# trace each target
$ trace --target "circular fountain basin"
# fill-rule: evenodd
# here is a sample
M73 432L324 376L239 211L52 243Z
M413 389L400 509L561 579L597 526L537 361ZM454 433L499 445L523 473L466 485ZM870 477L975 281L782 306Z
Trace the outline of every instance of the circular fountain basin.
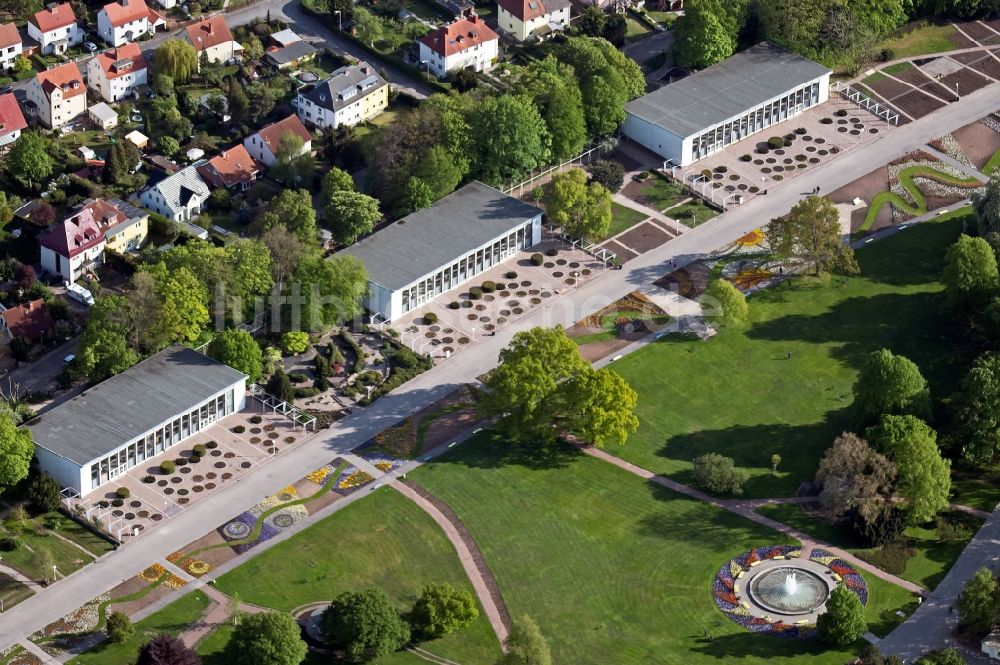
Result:
M811 613L824 604L829 594L829 589L825 580L817 574L799 567L787 566L778 566L754 576L748 586L749 595L759 605L772 612L787 615L793 615Z

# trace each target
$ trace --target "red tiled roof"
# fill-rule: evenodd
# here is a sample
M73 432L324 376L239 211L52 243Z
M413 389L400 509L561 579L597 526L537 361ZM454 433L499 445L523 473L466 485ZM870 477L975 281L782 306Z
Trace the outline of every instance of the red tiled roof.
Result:
M47 8L34 14L30 21L44 33L73 24L77 21L75 14L72 7L69 3L63 3L51 8Z
M221 14L202 20L186 27L187 37L198 52L223 43L234 41L228 25Z
M22 337L29 340L38 339L41 335L54 327L54 321L44 300L38 299L9 308L0 314L11 333L14 337Z
M22 39L16 25L13 23L0 24L0 48L5 48L17 45L22 43Z
M104 5L103 9L106 13L108 19L112 26L119 27L136 20L141 20L144 16L153 21L150 10L143 0L123 0L123 3L117 2Z
M268 146L272 153L276 153L279 146L281 138L287 133L291 133L299 137L305 142L311 141L311 135L297 116L293 114L283 120L276 122L261 129L258 132L263 142Z
M93 199L86 203L81 207L79 212L88 211L93 219L99 227L106 228L113 227L129 219L128 215L123 212L111 203L103 199ZM104 162L100 160L88 160L88 165L96 166L98 165L103 166Z
M46 96L51 97L52 92L57 88L62 90L65 100L86 93L86 87L83 83L83 77L76 63L70 62L37 74L37 78Z
M65 257L70 258L86 250L96 246L104 242L104 235L95 219L93 211L85 208L58 224L50 231L39 238L39 244Z
M14 94L15 93L8 93L0 96L0 135L5 135L16 131L25 129L27 124Z
M97 56L97 62L108 79L113 79L128 73L145 69L147 65L138 44L133 41L122 46L105 51ZM127 66L123 64L120 68L114 65L126 60L131 62Z
M471 14L429 33L421 38L421 42L437 53L445 57L449 56L480 44L499 39L497 34L476 15Z
M198 172L212 187L229 187L240 183L253 181L261 169L259 164L251 157L246 149L241 143L214 157L206 164L198 168Z

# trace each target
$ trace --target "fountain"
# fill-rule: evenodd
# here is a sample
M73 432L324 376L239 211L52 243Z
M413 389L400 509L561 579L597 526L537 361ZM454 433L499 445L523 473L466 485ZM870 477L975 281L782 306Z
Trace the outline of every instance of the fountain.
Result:
M783 615L802 615L812 613L824 604L829 594L830 587L826 580L810 570L785 564L759 572L750 579L747 588L750 598L759 606L770 612Z
M796 577L796 573L793 572L786 576L784 586L786 594L790 596L794 595L796 592L798 584Z

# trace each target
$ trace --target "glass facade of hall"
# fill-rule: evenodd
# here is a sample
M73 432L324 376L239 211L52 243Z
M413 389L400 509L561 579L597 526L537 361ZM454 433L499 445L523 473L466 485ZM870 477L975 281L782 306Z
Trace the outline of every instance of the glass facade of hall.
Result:
M434 274L402 290L402 313L409 311L438 295L456 287L489 268L509 258L518 252L532 246L534 222L532 221L485 247L479 249L442 268Z
M233 413L236 407L234 389L230 388L223 393L216 396L158 428L143 435L104 458L91 464L91 489L95 489L110 480L123 474L129 469L146 460L160 454L227 415Z
M820 83L817 81L796 89L783 97L747 112L738 118L709 130L694 138L692 146L692 160L701 159L731 144L739 141L774 124L781 122L798 113L820 102Z

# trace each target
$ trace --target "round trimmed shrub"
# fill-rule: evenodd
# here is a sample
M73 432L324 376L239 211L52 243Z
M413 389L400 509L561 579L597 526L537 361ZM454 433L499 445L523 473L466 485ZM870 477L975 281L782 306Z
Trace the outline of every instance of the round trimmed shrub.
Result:
M111 505L114 507L122 507L124 504L124 499L118 498L116 498L112 500Z
M119 487L116 491L116 496L121 499L128 499L131 495L130 490L126 487Z
M540 266L544 263L544 258L542 254L538 253L533 253L530 258L531 262L534 266Z
M144 483L151 484L155 482L155 477L151 475L145 475L142 480Z
M246 430L245 426L241 425L236 426L232 428L233 433L241 434L245 432Z
M496 289L496 284L492 281L487 281L482 282L481 288L483 293L493 293Z
M766 145L762 144L756 148L755 152L758 154L764 155L769 154L769 149Z
M833 119L829 117L824 117L820 119L820 123L828 125L833 123Z
M549 257L554 257L558 255L558 249L556 248L548 248L550 249L546 250L546 255L551 256Z
M97 502L98 507L99 507L103 509L107 509L110 505L109 501L105 500L102 499Z
M807 132L806 128L802 127L796 128L794 133L801 136L801 135L805 135Z
M771 137L767 139L767 144L770 149L779 149L785 147L785 142L784 138L780 137Z
M205 445L200 444L196 444L192 450L194 456L203 457L205 456L207 449Z
M435 324L438 320L438 315L433 312L428 312L423 315L424 321L428 324Z
M495 290L498 291L502 291L509 287L508 286L508 285L503 282L497 282L495 285Z
M160 463L160 471L164 474L168 475L174 473L176 469L176 465L174 461L166 460Z
M461 307L461 303L458 301L453 301L449 303L449 308L455 310L459 309Z
M836 111L834 115L838 117L845 117L848 115L848 111L844 109L841 109Z
M518 274L514 271L509 271L503 276L507 279L512 280L517 278Z
M706 169L701 170L700 175L707 179L711 179L712 175L712 171L711 170L706 168Z
M482 298L483 293L481 287L471 287L469 290L469 295L470 299L474 300L478 300Z
M218 443L213 440L209 440L211 441L206 442L205 447L210 450L215 449L218 447Z
M179 457L174 460L174 461L177 466L184 466L189 463L188 462L188 458L184 457Z
M748 154L743 154L740 158L741 161L746 162L751 162L752 160L752 155Z
M714 171L717 173L724 174L728 172L728 168L724 165L720 165L715 167Z
M249 422L253 424L260 424L262 421L262 417L258 415L255 415L250 417Z

